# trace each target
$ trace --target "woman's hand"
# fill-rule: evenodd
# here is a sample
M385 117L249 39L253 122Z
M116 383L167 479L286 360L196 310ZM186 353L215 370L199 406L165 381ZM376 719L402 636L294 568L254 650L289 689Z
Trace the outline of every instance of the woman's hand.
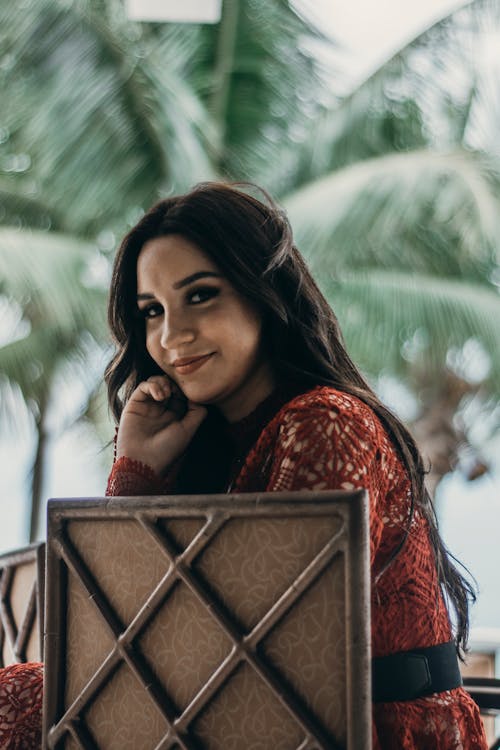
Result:
M186 449L207 413L206 407L187 401L187 411L181 402L182 394L166 375L156 375L139 384L128 401L121 415L117 438L116 451L117 458L125 456L148 465L160 476L164 474L168 468Z

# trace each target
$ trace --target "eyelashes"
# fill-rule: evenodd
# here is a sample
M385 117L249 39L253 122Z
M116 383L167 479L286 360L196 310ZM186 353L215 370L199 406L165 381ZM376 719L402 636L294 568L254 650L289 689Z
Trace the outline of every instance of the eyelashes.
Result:
M219 295L220 291L218 288L210 286L206 286L202 287L199 287L193 290L188 293L187 298L188 303L193 304L200 304Z
M185 303L190 306L200 305L216 297L220 294L220 289L213 286L201 286L187 292L185 298ZM163 313L163 306L157 302L152 302L143 307L137 308L136 313L137 317L141 319L151 319L157 317Z
M136 311L136 316L140 319L148 319L156 317L162 313L162 308L160 304L154 303L138 309Z

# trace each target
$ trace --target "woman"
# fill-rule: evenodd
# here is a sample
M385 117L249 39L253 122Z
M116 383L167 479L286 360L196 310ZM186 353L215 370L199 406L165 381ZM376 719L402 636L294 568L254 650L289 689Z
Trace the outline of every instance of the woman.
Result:
M284 214L267 198L265 204L240 189L209 182L182 196L167 199L154 206L126 236L117 255L111 286L109 317L117 348L106 373L110 402L117 421L116 458L108 483L108 495L368 488L369 492L372 593L372 650L374 658L374 747L383 750L486 750L486 741L477 708L460 685L455 651L466 648L470 587L451 562L438 533L433 510L425 490L422 460L410 434L376 397L346 353L335 316L313 280L293 242L291 231ZM431 684L416 690L406 652L424 648L431 674ZM397 653L404 680L397 688L397 667L387 657ZM456 632L452 634L445 598L455 610Z

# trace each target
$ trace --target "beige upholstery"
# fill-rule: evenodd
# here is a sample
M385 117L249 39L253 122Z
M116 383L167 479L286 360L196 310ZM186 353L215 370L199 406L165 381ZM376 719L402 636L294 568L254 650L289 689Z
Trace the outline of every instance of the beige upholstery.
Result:
M370 749L368 520L365 492L339 492L112 499L97 501L50 501L48 514L46 677L44 716L44 747L149 750L302 750L346 748L360 750Z
M42 660L43 630L43 592L45 544L35 544L0 556L0 668L13 663Z

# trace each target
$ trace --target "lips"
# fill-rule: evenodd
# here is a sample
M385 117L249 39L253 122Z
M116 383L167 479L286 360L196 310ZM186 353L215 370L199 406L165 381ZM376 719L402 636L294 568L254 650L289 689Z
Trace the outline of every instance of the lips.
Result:
M189 374L196 371L206 363L211 357L213 353L208 354L197 357L193 357L179 358L173 362L173 366L179 374Z

